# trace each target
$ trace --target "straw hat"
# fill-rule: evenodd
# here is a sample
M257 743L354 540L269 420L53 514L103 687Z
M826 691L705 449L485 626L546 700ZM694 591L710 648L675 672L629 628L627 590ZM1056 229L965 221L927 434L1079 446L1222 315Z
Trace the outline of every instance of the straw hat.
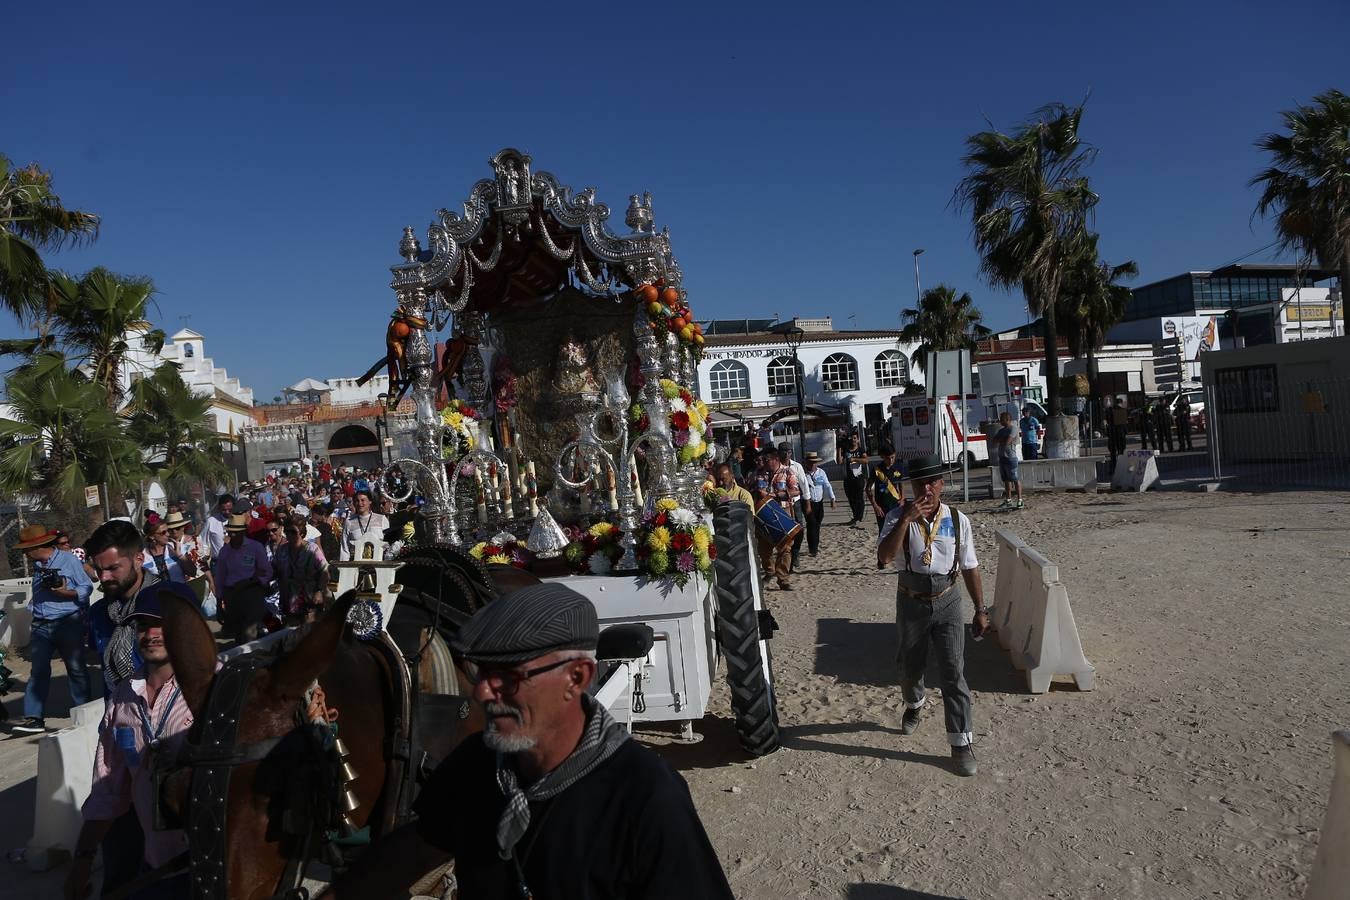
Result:
M59 534L57 530L44 525L35 524L23 527L20 531L18 541L12 549L19 550L35 549L53 544L58 540Z
M226 533L232 533L247 532L251 517L245 513L231 515L226 524L225 529Z
M175 511L168 514L163 523L168 529L175 529L184 527L188 521L184 515L180 511Z

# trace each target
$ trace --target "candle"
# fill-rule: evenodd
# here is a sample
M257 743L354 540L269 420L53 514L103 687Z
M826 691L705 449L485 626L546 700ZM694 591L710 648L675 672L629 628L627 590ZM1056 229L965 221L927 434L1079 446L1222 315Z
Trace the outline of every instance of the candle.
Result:
M512 502L512 487L509 472L499 468L497 469L498 491L501 499L504 516L513 517Z
M538 513L537 494L537 480L534 462L531 460L526 463L526 492L528 499L530 515L536 517Z
M618 505L615 474L612 468L607 467L605 471L607 481L608 493L608 501L611 511L617 511Z
M481 468L476 468L475 472L476 486L476 511L477 521L481 524L487 522L487 515L484 479Z

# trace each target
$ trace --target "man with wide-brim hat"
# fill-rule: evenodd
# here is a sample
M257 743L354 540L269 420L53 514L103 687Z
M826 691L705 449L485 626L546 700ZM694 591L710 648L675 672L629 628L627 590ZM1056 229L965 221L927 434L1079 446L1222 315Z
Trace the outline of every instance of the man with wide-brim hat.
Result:
M23 720L11 727L12 734L39 734L45 732L45 706L50 685L52 657L59 655L65 664L72 707L88 702L90 698L88 675L83 659L85 629L82 613L87 607L92 588L92 582L79 559L72 553L56 546L62 533L45 525L34 524L22 528L13 549L22 551L32 565L32 582L30 655L32 667L23 702Z
M651 750L629 739L628 730L586 693L596 673L597 613L589 599L558 583L543 583L518 589L486 605L460 629L453 650L488 718L485 730L466 739L433 773L417 800L418 820L377 844L325 897L386 899L452 856L461 897L666 897L731 898L730 889L694 807L685 780Z
M213 571L220 599L225 608L221 632L243 643L259 637L267 612L265 600L273 575L268 550L262 543L247 536L252 517L246 513L231 515L225 526L227 541L220 551Z
M940 501L947 467L939 456L929 455L910 460L908 468L914 498L891 510L883 523L878 544L878 568L884 568L894 561L899 571L896 600L900 679L905 706L901 734L911 735L919 725L925 703L924 677L931 642L937 653L948 742L957 774L976 775L970 693L964 677L965 616L958 583L963 581L974 608L972 634L979 638L989 627L971 524L967 516Z
M820 455L815 451L807 451L804 462L804 469L806 480L804 493L809 491L810 510L807 514L805 523L809 556L816 557L819 550L821 530L824 513L824 500L829 499L831 509L835 509L836 497L828 476L822 467Z

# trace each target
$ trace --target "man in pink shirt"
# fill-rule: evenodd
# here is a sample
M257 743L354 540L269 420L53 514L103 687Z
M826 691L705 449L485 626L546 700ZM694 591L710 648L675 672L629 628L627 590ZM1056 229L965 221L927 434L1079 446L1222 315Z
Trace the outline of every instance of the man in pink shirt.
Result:
M96 746L92 789L82 808L84 822L75 846L73 865L65 885L66 898L84 898L88 890L92 864L100 843L118 818L133 806L145 836L143 865L147 870L162 866L188 850L184 831L154 829L155 798L149 755L152 751L175 753L194 720L178 688L161 630L161 592L173 593L196 605L195 595L184 583L160 582L138 592L132 615L136 622L138 648L144 666L141 671L117 684L108 702ZM176 878L162 880L131 896L139 900L186 896L190 888L186 872Z

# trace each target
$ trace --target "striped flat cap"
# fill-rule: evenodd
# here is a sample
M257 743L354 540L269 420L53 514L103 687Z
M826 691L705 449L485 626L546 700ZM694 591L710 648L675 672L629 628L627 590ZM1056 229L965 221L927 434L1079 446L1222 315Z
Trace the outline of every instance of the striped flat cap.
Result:
M599 632L597 613L591 601L575 591L556 583L541 583L517 589L489 603L461 627L452 647L459 656L477 663L508 665L528 661L559 650L595 650Z

